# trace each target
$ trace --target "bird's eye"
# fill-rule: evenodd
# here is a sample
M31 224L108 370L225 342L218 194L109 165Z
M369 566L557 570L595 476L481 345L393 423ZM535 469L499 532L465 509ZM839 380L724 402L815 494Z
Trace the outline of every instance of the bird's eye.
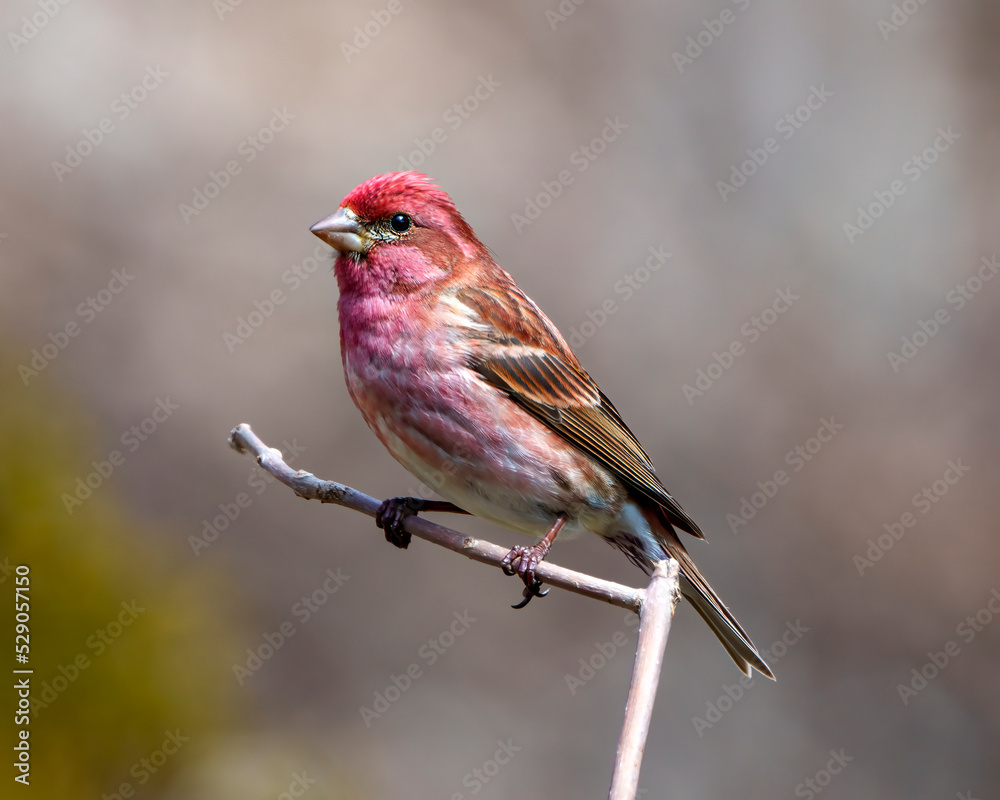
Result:
M411 218L407 215L402 213L398 213L393 216L390 221L390 226L394 232L401 234L410 229L412 222Z

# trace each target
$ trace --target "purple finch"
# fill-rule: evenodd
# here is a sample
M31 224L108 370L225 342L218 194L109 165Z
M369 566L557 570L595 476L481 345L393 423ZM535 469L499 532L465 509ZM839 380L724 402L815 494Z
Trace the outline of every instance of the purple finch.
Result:
M391 542L404 547L409 539L400 527L405 516L423 510L465 512L542 539L534 547L514 547L504 565L526 582L525 602L540 591L533 572L560 530L601 535L647 573L669 555L680 564L680 588L746 675L752 668L774 677L741 626L701 575L676 534L675 528L703 539L701 530L660 483L649 457L611 403L581 365L558 330L494 260L446 193L419 173L407 172L376 176L351 191L336 212L310 229L339 253L335 263L342 358L348 391L372 431L402 465L441 495L446 503L399 497L383 504L377 519Z

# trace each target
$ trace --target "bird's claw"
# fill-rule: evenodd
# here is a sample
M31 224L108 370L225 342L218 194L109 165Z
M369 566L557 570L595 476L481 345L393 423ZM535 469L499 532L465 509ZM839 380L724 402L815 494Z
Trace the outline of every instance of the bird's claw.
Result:
M542 597L548 594L548 589L541 591L542 583L536 578L534 570L546 554L536 547L526 547L518 545L511 549L501 562L501 568L504 574L511 576L518 575L525 585L522 595L524 599L511 607L517 609L525 607L533 597Z
M526 585L522 592L523 599L518 603L511 606L514 609L520 609L525 607L533 597L544 597L549 593L549 589L541 590L543 584L536 579L533 583Z
M405 518L415 515L423 508L423 502L420 498L406 497L398 497L384 500L375 515L375 520L378 527L384 530L386 540L398 548L406 549L411 541L411 534L404 530L403 525Z

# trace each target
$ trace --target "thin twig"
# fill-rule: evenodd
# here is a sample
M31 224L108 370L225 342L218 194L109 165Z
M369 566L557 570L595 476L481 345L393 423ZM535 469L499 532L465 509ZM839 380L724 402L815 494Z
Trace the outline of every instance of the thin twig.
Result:
M658 564L647 590L636 589L563 568L546 561L540 563L534 572L543 583L641 613L636 656L609 800L633 800L637 791L640 768L673 612L679 597L677 561L669 559ZM280 451L266 446L245 422L232 430L228 443L239 452L253 454L260 466L303 498L341 505L374 517L381 502L344 484L319 479L310 473L293 469L286 464ZM404 529L414 536L439 545L477 561L499 567L508 550L415 516L409 516L403 522Z
M237 452L253 454L260 466L303 498L341 505L374 517L380 505L380 501L343 484L319 479L307 472L293 469L286 464L280 451L264 444L245 422L233 429L228 442ZM594 577L542 561L535 570L537 577L546 584L638 612L642 606L645 591ZM417 516L411 516L404 519L403 528L414 536L439 545L477 561L499 567L508 550L499 546L458 532Z
M608 800L633 800L637 793L640 769L661 670L665 648L675 607L679 599L678 564L673 558L658 563L649 585L646 590L641 612L636 656L610 792Z

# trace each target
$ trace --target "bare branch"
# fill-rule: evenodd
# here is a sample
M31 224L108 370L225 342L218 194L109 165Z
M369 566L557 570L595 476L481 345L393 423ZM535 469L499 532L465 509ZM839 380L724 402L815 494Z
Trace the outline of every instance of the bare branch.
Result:
M307 472L294 470L286 464L280 451L264 444L245 422L233 429L228 441L237 452L253 454L260 466L303 498L341 505L374 517L380 505L380 501L343 484L319 479ZM544 560L535 570L537 577L546 584L638 612L643 604L644 590L629 587L557 566ZM439 545L477 561L499 567L508 550L499 546L458 532L417 516L405 518L403 528L414 536Z
M658 564L647 590L635 589L543 562L534 570L543 583L641 613L635 662L609 798L613 800L633 800L637 792L640 768L674 608L679 599L678 564L671 558ZM380 501L342 484L319 479L307 472L293 469L286 464L280 451L264 444L245 423L231 431L229 443L237 452L253 454L260 466L303 498L341 505L374 517L380 505ZM403 528L414 536L439 545L477 561L499 567L508 551L501 547L460 533L417 516L404 519Z
M679 599L678 562L669 558L658 563L645 595L640 617L640 627L631 685L626 705L625 718L608 800L634 800L637 791L641 764L673 613Z

